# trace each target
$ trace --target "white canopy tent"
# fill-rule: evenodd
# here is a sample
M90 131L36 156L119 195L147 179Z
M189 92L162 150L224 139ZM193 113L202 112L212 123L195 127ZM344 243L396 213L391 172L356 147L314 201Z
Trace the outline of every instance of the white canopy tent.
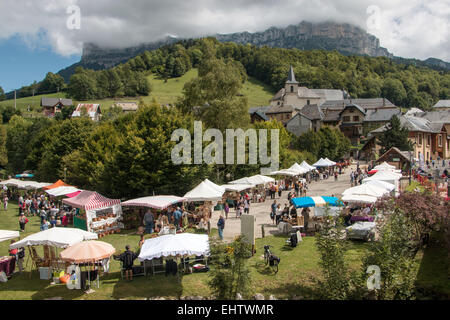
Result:
M396 168L395 166L391 165L390 165L386 162L384 162L374 167L373 169L378 170L388 169L389 170L395 170Z
M203 255L209 255L209 240L208 235L203 235L188 233L180 233L182 234L166 235L146 240L141 249L138 259L141 261L149 260L162 257L188 256L194 255L198 256Z
M20 235L19 231L18 231L0 230L0 242L1 242L17 238L21 237L20 236Z
M270 175L274 175L291 176L296 176L300 174L297 172L286 169L284 170L282 170L271 172Z
M254 187L255 187L255 185L247 184L226 184L221 186L224 188L225 188L226 191L231 191L240 192L244 190L250 189Z
M222 191L214 187L209 183L205 181L203 181L193 189L184 195L184 199L185 198L189 201L193 202L194 201L221 201L222 199L223 193L225 192L225 188L220 187Z
M45 190L46 194L47 192L48 194L56 197L57 196L61 196L79 191L83 191L73 186L60 186L62 187L52 188L54 189Z
M220 192L224 193L225 191L226 190L222 187L214 183L208 179L205 179L204 182L213 188Z
M332 164L324 159L322 158L317 161L317 162L312 165L315 167L328 167L332 166Z
M153 208L158 210L162 210L167 208L172 205L185 201L186 201L186 198L169 195L162 195L160 196L150 196L133 199L123 202L122 201L122 206L129 206L146 207Z
M315 167L314 167L310 165L305 161L304 161L299 165L302 167L308 170L308 171L315 170Z
M240 179L229 182L229 184L239 184L258 185L264 185L271 182L275 182L275 178L274 180L273 178L261 175L256 175L249 177L245 177Z
M389 191L390 192L394 190L395 190L395 185L387 182L386 181L376 180L371 180L363 183L363 185L366 184L368 184L383 188Z
M346 189L342 194L345 196L346 195L355 195L368 196L372 196L378 198L390 192L387 189L379 187L367 183L365 184L360 185L350 188Z
M42 183L34 181L25 181L17 179L9 179L0 182L0 185L4 186L4 185L12 187L16 187L22 189L40 189L47 186L51 185L51 183Z
M332 165L336 165L337 163L327 158L323 159L328 162Z
M345 202L356 203L374 203L377 201L377 197L370 196L364 195L359 195L352 194L348 195L345 195L340 199Z
M399 190L399 181L401 177L401 174L389 171L379 171L370 177L363 179L362 182L365 183L370 181L377 180L387 182L394 185L395 187L395 191L398 192Z
M33 234L11 245L10 244L10 249L15 249L27 246L46 245L56 247L65 248L73 244L86 240L94 240L98 238L97 234L85 231L80 229L74 228L53 228Z
M300 174L304 174L310 171L310 170L303 167L297 163L295 163L289 168L287 169L295 172L298 172Z

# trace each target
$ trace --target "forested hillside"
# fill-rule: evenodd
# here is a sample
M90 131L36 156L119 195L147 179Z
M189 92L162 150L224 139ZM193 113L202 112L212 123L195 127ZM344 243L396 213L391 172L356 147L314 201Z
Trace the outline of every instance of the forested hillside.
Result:
M416 107L426 109L440 99L448 99L450 95L450 73L437 71L424 67L399 65L384 57L345 56L338 53L320 50L304 51L296 49L284 49L264 47L260 48L248 45L240 45L233 43L221 43L213 38L183 41L152 51L148 51L108 71L109 77L104 76L105 71L91 72L91 78L101 77L103 85L110 89L97 91L94 81L86 81L83 86L79 86L79 78L85 71L80 68L68 86L68 91L80 96L105 95L109 97L123 94L123 89L114 73L126 70L136 75L147 72L151 72L156 76L163 79L178 77L184 74L193 67L197 67L205 56L213 55L218 58L230 59L240 63L247 74L270 86L273 90L277 90L284 85L289 65L293 65L296 74L296 78L302 85L312 88L321 88L344 89L354 98L385 97L397 105L405 108Z

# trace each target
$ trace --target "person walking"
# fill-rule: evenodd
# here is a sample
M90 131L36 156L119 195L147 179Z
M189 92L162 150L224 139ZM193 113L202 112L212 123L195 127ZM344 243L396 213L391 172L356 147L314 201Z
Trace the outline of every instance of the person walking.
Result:
M228 215L230 207L229 209L229 207L228 202L225 202L224 209L226 219L228 219Z
M221 214L219 217L219 219L217 223L218 231L220 240L223 240L223 232L225 225L225 220Z
M304 219L304 229L305 233L307 232L308 228L309 217L310 209L308 208L304 208L301 213Z
M126 245L125 249L127 250L118 256L114 255L113 257L115 260L119 260L122 262L124 271L125 271L125 279L129 281L132 281L133 275L132 266L133 268L134 261L138 256L137 254L130 250L130 246Z
M43 221L40 227L40 231L44 231L49 229L49 221L48 223L46 219L43 219Z
M66 213L63 213L62 222L60 223L64 226L62 227L67 227L68 223L68 218Z
M7 211L8 204L8 200L9 200L7 196L5 194L5 198L4 196L3 201L4 211Z
M23 213L22 213L19 218L19 221L20 231L23 232L25 231L25 226L27 222L28 224L28 220Z
M18 249L17 256L17 263L19 268L19 272L22 273L23 271L23 264L25 256L25 251L24 247L22 247Z
M149 234L153 233L154 223L154 218L153 214L149 209L145 214L144 216L143 223L145 227L145 231L148 235Z
M174 221L174 224L177 230L181 229L180 228L180 223L182 215L182 212L180 211L180 207L176 207L178 208L173 212Z
M249 213L249 211L250 203L248 199L245 199L244 202L244 213L250 214Z

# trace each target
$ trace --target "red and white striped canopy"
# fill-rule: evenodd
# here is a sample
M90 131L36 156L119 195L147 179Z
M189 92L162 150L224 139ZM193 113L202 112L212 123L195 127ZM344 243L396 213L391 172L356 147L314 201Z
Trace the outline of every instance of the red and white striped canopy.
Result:
M134 199L126 201L121 204L124 206L135 206L148 207L153 208L158 210L162 210L174 204L182 202L187 200L186 198L169 195L170 196L162 195L160 196L151 196Z
M115 205L120 205L121 203L120 199L110 199L103 196L96 192L92 191L84 190L80 194L73 198L63 199L63 203L64 203L73 207L80 208L87 210L109 207Z

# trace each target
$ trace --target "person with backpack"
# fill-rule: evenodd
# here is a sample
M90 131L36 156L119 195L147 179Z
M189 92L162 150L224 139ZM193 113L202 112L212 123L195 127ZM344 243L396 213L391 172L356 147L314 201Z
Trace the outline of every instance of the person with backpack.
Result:
M225 220L221 214L220 216L217 224L218 227L218 231L220 239L223 240L223 232L225 225Z
M134 262L134 261L138 256L137 254L130 250L130 246L126 245L125 249L127 250L120 255L118 256L115 255L113 256L115 260L120 260L123 264L123 268L125 272L125 279L129 281L132 281L132 277L133 273L132 269Z
M20 231L23 232L25 231L25 227L26 223L28 223L29 220L27 219L23 213L22 212L19 218L19 221Z

